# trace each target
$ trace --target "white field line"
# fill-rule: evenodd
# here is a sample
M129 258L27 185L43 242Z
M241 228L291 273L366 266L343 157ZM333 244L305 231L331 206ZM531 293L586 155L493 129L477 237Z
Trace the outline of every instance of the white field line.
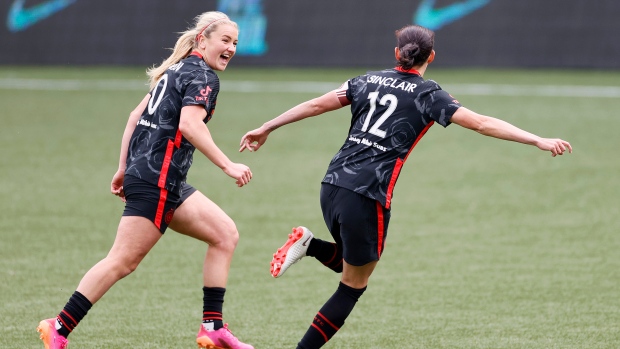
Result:
M499 84L446 84L441 87L455 96L466 95L497 96L528 96L551 97L565 97L576 98L580 97L597 98L620 98L620 86L554 85L521 85ZM148 92L146 81L138 80L115 80L39 79L0 78L0 89L7 90L20 90L71 91L141 91ZM284 82L270 81L221 81L221 91L248 93L308 93L321 94L339 87L340 83L308 81L288 81Z

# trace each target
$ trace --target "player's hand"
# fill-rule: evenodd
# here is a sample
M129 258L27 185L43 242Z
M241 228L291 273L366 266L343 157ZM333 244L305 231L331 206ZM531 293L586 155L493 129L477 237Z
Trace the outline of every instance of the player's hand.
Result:
M119 169L114 175L111 184L111 193L117 196L124 202L126 202L124 190L123 191L124 170Z
M249 183L252 177L252 173L249 167L243 164L237 163L230 163L232 164L222 169L227 175L235 179L239 188Z
M558 155L562 155L567 149L572 154L572 148L569 142L565 141L561 139L555 139L543 138L535 145L540 149L546 151L550 151L553 157Z
M241 152L245 149L247 149L251 152L258 150L266 141L269 134L270 133L262 127L251 131L247 132L241 139L239 152Z

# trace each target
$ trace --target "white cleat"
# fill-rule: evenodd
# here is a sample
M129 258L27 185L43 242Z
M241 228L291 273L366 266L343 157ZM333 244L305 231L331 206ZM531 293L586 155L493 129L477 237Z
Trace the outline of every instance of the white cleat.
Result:
M271 263L271 273L274 278L280 277L292 265L297 262L306 255L306 252L313 237L314 237L311 231L305 227L301 226L293 228L293 232L289 234L287 242L274 253Z

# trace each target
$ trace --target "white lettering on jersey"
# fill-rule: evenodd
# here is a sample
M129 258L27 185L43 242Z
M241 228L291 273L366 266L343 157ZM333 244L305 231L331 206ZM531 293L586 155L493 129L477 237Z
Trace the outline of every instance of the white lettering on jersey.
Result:
M413 93L417 85L412 83L400 80L400 79L384 77L375 75L369 75L367 78L367 82L388 87L399 89L409 93Z
M157 129L157 125L153 123L149 122L149 121L142 118L138 121L137 125L141 125L153 128L153 129Z
M360 139L353 136L350 136L348 140L350 141L357 142L355 143L360 144L361 140Z
M378 144L379 143L369 141L365 138L361 139L353 136L349 136L348 140L354 142L358 144L362 144L376 148L384 152L387 151L387 148Z

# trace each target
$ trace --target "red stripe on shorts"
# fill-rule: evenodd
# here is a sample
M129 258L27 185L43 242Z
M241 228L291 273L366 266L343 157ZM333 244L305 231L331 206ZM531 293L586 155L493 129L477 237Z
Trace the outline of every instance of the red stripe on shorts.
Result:
M164 188L160 188L160 196L154 222L157 228L159 229L161 228L161 224L163 217L163 213L165 206L168 191Z
M377 214L378 224L378 258L380 258L381 257L384 238L384 221L383 206L379 203L381 202L376 201Z

